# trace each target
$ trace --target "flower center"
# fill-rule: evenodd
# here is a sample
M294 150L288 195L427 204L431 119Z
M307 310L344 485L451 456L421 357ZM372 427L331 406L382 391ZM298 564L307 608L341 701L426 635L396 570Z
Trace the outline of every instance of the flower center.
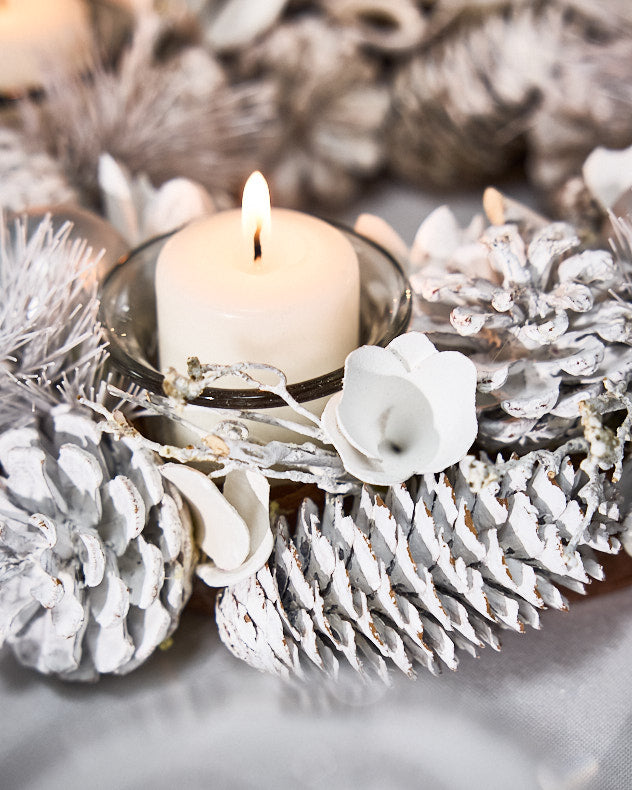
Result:
M411 425L409 420L402 418L402 414L396 409L390 408L382 413L379 420L380 438L378 445L378 451L383 456L399 456L404 454L410 449L411 443L416 443L419 430L417 425Z

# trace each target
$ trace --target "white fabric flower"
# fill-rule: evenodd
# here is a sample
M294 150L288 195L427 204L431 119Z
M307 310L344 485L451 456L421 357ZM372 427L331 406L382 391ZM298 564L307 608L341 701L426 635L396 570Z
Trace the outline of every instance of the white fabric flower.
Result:
M162 474L179 488L191 508L196 528L197 543L209 560L199 563L195 572L208 586L217 587L231 585L257 572L266 562L273 548L273 535L270 527L269 506L270 485L262 473L256 470L234 470L227 473L222 491L203 473L186 465L169 463L162 466Z
M365 346L355 350L346 358L343 390L332 397L325 408L322 419L323 428L339 454L346 470L359 479L370 484L391 485L403 482L414 474L439 472L465 457L477 434L477 424L475 407L476 369L473 363L461 353L452 351L439 352L424 334L412 332L398 337L386 347Z

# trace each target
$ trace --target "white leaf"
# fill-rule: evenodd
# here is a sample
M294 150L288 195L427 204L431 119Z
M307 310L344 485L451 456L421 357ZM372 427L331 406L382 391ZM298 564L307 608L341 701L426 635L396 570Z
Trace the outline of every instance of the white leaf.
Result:
M266 562L272 550L274 541L270 527L269 504L270 487L268 481L260 472L253 470L234 470L227 474L224 486L224 495L245 520L250 532L250 549L247 557L240 566L232 570L226 570L211 564L202 564L198 566L197 573L207 585L217 587L233 584L257 572Z
M108 154L104 153L99 157L98 170L98 181L103 197L107 219L132 246L140 241L140 231L138 213L134 201L131 179L127 171Z
M274 25L289 0L267 0L263 2L259 0L228 0L223 5L211 23L208 36L210 42L216 51L222 51L231 50L251 43L254 38Z
M203 550L217 566L226 570L233 570L243 563L250 551L250 534L244 519L222 494L214 483L200 471L180 464L165 464L162 468L162 474L178 488L191 506L198 531L198 542Z

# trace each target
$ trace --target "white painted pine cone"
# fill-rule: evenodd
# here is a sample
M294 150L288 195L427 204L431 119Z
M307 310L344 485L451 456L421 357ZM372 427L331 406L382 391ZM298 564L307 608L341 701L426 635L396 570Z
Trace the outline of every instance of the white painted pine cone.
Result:
M253 79L260 73L271 73L279 87L277 112L282 124L273 165L266 170L274 200L283 204L300 205L313 198L343 205L357 188L361 179L375 175L383 165L386 157L384 137L390 106L388 87L380 80L378 64L365 53L357 36L349 29L317 16L306 15L280 24L260 41L243 51L239 60L241 73Z
M258 0L227 0L222 3L212 3L210 9L205 11L202 22L205 28L206 38L214 51L223 53L233 51L250 45L275 24L288 4L288 0L267 0L263 3Z
M422 12L413 0L319 0L327 13L340 24L351 28L357 37L370 47L387 52L400 52L409 51L420 45L426 32L427 25Z
M479 410L479 443L488 449L509 446L548 446L580 432L579 403L603 393L603 380L628 381L632 378L632 308L623 289L632 262L605 250L585 249L572 226L565 223L549 223L525 208L520 218L519 206L511 204L512 220L486 228L475 248L471 244L461 245L442 261L443 270L431 264L436 255L421 249L431 234L419 232L410 257L419 263L411 274L411 282L419 297L419 309L413 328L426 332L438 349L458 349L469 356L478 368ZM422 226L435 221L432 214Z
M72 680L91 680L104 673L126 674L144 661L175 629L182 609L190 594L194 556L190 520L177 491L162 476L153 454L135 448L125 439L115 442L99 430L90 413L63 405L26 427L5 432L0 438L0 642L8 644L20 662L41 672Z
M253 576L223 591L217 602L216 617L221 638L236 656L261 670L287 677L305 677L315 668L335 678L345 662L360 674L389 680L389 668L395 667L412 677L418 664L434 672L457 668L459 649L473 654L486 643L499 650L499 629L525 630L525 626L539 627L539 611L547 607L566 609L567 603L558 585L582 592L587 581L604 577L594 551L614 553L621 547L614 534L621 529L618 510L609 490L590 523L584 527L581 489L586 480L567 458L556 464L532 454L499 467L470 458L442 475L428 475L389 489L385 499L366 487L347 516L342 497L329 497L322 512L308 499L300 509L296 533L291 537L285 520L277 522L275 549L267 565ZM467 483L483 482L476 494Z

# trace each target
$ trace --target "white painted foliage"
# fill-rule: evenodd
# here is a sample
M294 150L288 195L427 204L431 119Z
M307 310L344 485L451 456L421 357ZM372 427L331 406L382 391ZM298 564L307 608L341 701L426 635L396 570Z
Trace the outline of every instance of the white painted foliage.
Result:
M197 531L197 542L203 555L196 569L197 575L210 587L221 587L235 583L255 573L264 565L272 550L273 544L269 512L270 486L263 474L255 470L232 470L226 475L221 492L211 479L201 472L182 464L166 464L161 468L162 475L176 485L191 507Z

